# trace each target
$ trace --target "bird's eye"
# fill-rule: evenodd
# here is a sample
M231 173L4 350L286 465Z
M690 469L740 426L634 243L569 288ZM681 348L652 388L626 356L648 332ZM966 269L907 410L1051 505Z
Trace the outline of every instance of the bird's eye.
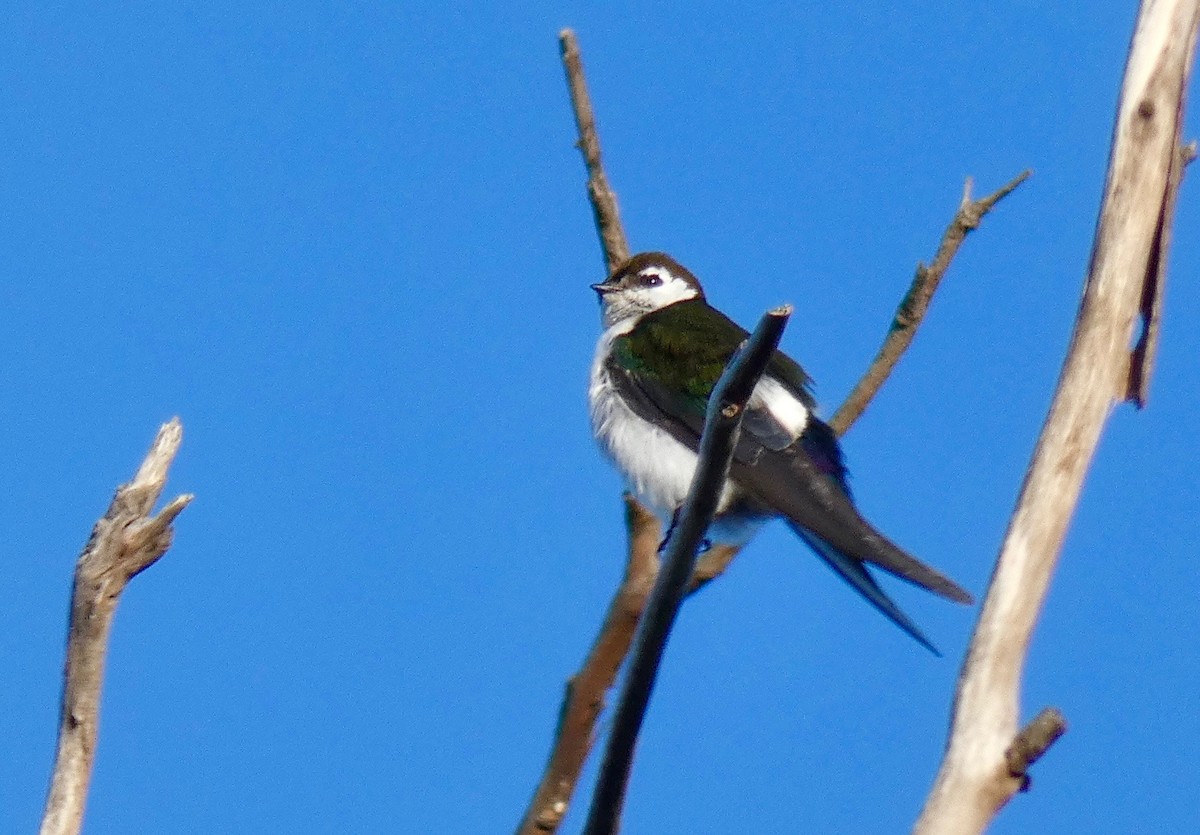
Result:
M662 285L663 281L662 277L655 273L644 273L639 276L639 284L644 287L649 288L657 287Z

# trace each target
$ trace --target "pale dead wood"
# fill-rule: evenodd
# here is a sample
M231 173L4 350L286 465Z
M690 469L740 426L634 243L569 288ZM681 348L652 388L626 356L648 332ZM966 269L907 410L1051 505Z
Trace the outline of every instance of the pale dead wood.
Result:
M1179 150L1179 160L1172 167L1151 258L1150 279L1143 294L1141 312L1142 329L1130 365L1128 400L1141 409L1148 403L1149 381L1156 357L1159 338L1167 259L1178 192L1186 166L1196 158L1198 143L1194 140Z
M619 697L584 832L588 835L610 835L617 830L636 744L671 629L691 582L701 541L716 514L733 455L747 402L776 350L792 311L790 305L768 312L739 351L731 358L709 397L694 476L685 501L668 536L661 570L655 581L636 633L629 668Z
M163 425L133 480L119 487L105 515L97 522L76 566L73 584L57 752L40 835L75 835L81 828L97 741L99 707L109 635L119 597L130 579L156 562L169 549L173 536L172 523L194 497L186 494L173 499L154 516L150 515L165 486L168 471L182 441L182 425L176 418Z
M1200 15L1200 0L1158 0L1141 4L1120 98L1107 179L1084 295L1057 389L1013 514L960 677L948 744L940 771L914 831L920 835L944 835L982 832L997 812L1024 784L1024 774L1013 776L1007 755L1017 735L1021 676L1031 635L1089 464L1111 408L1128 398L1131 362L1142 362L1141 389L1144 393L1146 357L1133 357L1130 348L1134 320L1161 291L1148 285L1161 284L1169 223L1177 190L1183 103Z
M979 226L984 216L1000 201L1031 176L1032 171L1026 170L995 192L979 200L971 199L972 179L966 179L959 207L947 228L932 261L928 266L919 262L909 289L899 304L881 348L867 370L828 423L840 437L862 414L878 392L912 342L917 330L927 314L931 300L959 249L969 233Z

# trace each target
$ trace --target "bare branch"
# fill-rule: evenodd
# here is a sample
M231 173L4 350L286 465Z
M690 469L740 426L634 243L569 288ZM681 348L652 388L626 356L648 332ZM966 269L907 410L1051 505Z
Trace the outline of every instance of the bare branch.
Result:
M614 683L627 654L649 593L658 572L658 547L663 535L658 518L629 495L624 496L628 537L628 558L624 578L611 603L603 625L579 671L567 682L552 750L540 783L517 831L518 835L539 835L556 832L566 812L586 759L592 747L597 721L604 708L607 693Z
M722 575L740 551L741 547L725 544L717 544L698 558L687 592L689 596L697 592Z
M920 835L982 832L996 813L1025 782L1012 774L1006 755L1017 735L1020 683L1028 646L1087 469L1112 406L1128 398L1133 321L1158 292L1147 285L1160 283L1175 169L1178 165L1182 109L1200 15L1200 0L1158 0L1141 5L1119 103L1106 185L1084 295L1058 386L1010 523L960 678L944 761L915 830Z
M648 594L658 570L657 548L663 533L655 516L630 495L625 497L629 544L625 578L614 596L602 626L582 667L567 684L547 766L517 831L518 835L555 832L563 819L595 736L595 727L604 706L605 696L615 681L629 648ZM560 32L560 48L579 136L578 141L588 175L588 193L608 274L629 257L629 248L619 215L617 199L603 169L599 139L576 36L570 28ZM729 546L716 546L700 561L690 591L696 591L722 573L740 549Z
M571 29L563 29L559 35L562 60L566 72L579 138L577 145L583 155L588 175L587 187L606 261L607 273L612 273L630 254L626 236L620 220L616 195L609 184L601 163L601 150L592 107L584 75L581 56L575 34Z
M918 264L912 284L898 307L887 335L873 362L828 423L838 435L843 435L866 409L911 343L927 312L931 300L947 270L969 232L977 228L992 207L1030 177L1033 172L1026 170L996 192L979 200L971 200L972 180L967 178L959 208L946 230L933 260L929 266Z
M584 832L588 835L607 835L616 831L636 742L670 631L695 568L699 545L716 512L729 468L746 404L775 351L792 310L790 305L768 312L743 347L731 360L711 393L695 471L689 493L670 534L661 571L653 587L635 637L630 667L614 715L613 723Z
M97 741L99 706L109 634L119 597L130 579L157 561L170 546L173 534L171 523L193 498L190 494L177 497L154 516L150 515L165 486L168 471L182 441L182 426L177 418L163 425L134 479L118 489L105 515L96 523L89 540L77 562L73 586L57 752L40 835L75 835L81 828Z

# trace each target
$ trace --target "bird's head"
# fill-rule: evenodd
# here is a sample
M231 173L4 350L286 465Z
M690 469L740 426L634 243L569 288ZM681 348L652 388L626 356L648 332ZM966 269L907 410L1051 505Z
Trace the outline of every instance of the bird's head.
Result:
M694 298L704 298L704 292L699 282L692 273L668 255L656 251L634 255L622 264L603 282L592 286L599 296L602 308L603 321L606 328L626 322L634 322L642 316L675 303Z

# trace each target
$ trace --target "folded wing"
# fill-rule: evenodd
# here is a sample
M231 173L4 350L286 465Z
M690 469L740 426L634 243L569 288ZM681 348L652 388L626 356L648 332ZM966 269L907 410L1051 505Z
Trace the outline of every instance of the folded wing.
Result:
M893 622L936 653L926 638L881 589L862 563L870 563L900 578L955 602L972 603L972 597L951 579L906 552L882 535L856 511L846 481L846 472L838 442L831 429L808 412L799 432L788 408L771 408L770 398L757 397L750 402L729 474L752 501L786 517L794 531L836 572ZM704 401L693 392L680 392L644 369L633 369L610 359L609 374L627 401L642 418L656 423L687 447L697 451L704 421ZM775 378L770 382L778 389L793 393L798 405L811 409L811 398L803 387L797 391L791 380ZM800 368L780 354L793 367Z

